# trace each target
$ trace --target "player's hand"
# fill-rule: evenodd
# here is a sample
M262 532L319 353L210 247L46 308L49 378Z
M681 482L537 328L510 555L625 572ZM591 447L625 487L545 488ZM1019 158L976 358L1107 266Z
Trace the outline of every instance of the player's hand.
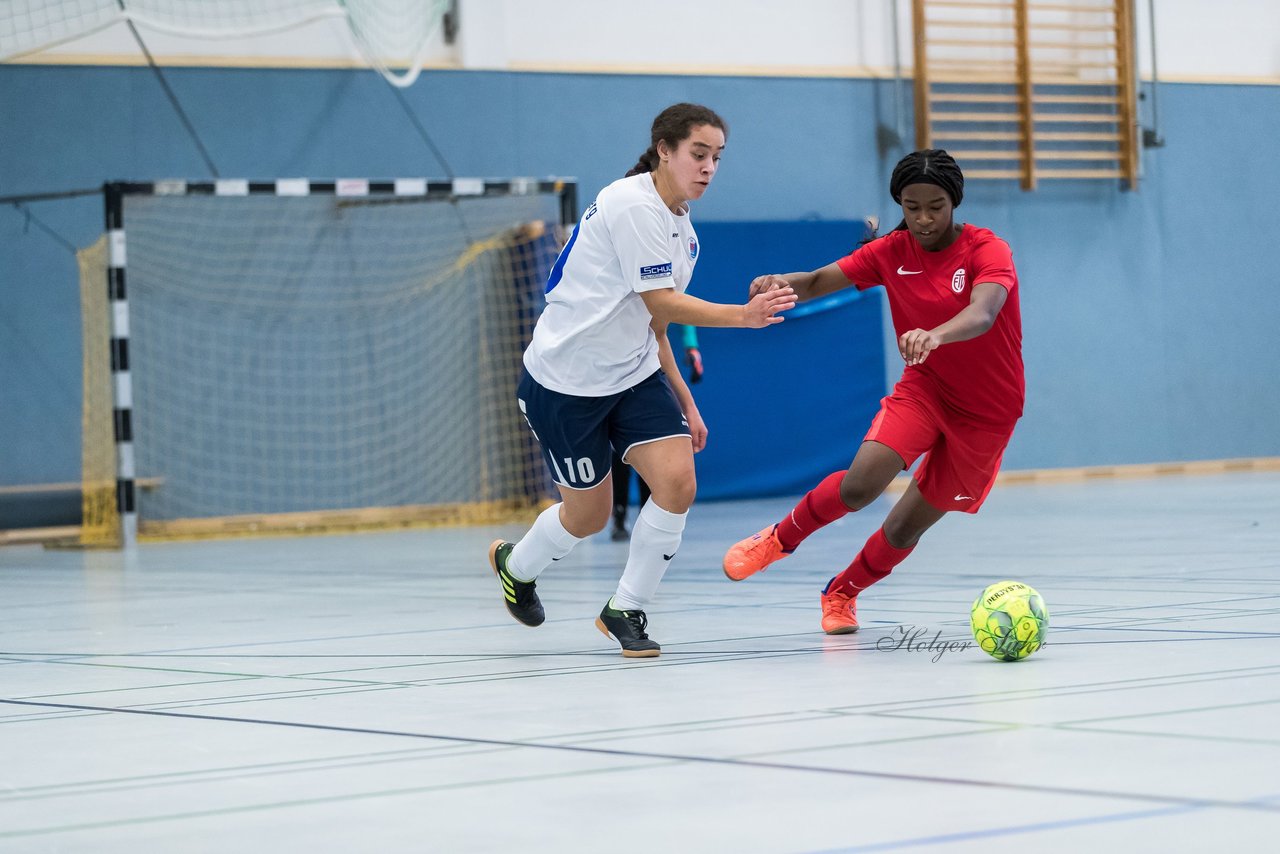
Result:
M685 414L685 418L689 425L694 453L698 453L705 448L708 434L707 427L696 407L691 407Z
M788 286L771 289L757 294L743 307L743 326L750 328L760 328L782 322L784 318L778 315L795 306L797 299L793 290Z
M694 384L699 383L702 379L704 372L702 358L699 349L694 347L689 347L685 349L685 357L690 369L689 383Z
M778 288L790 287L787 281L782 275L771 274L754 278L749 287L748 299L753 298L759 294Z
M900 336L898 342L900 353L907 366L911 366L923 363L929 354L942 343L937 335L930 331L922 329L913 329Z

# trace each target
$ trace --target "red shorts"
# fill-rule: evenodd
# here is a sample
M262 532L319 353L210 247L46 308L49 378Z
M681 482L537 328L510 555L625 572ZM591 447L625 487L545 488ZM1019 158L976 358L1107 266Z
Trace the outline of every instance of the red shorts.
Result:
M977 512L993 485L1005 450L1012 435L1014 425L1003 426L980 423L946 410L932 382L910 371L895 386L891 395L882 399L881 408L864 439L886 445L901 456L907 469L920 457L924 458L914 476L923 497L935 508L945 511Z

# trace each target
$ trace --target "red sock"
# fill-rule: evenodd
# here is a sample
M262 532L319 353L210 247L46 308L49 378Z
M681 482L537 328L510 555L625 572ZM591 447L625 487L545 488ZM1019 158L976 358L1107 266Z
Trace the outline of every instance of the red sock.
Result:
M861 591L889 575L893 568L904 560L911 553L915 546L902 549L892 546L887 540L881 527L872 535L852 563L829 583L824 593L838 591L846 595L855 596Z
M844 516L853 511L842 502L839 490L840 484L846 472L840 471L826 477L798 503L791 513L778 524L777 536L784 549L789 552L794 550L804 539L818 529Z

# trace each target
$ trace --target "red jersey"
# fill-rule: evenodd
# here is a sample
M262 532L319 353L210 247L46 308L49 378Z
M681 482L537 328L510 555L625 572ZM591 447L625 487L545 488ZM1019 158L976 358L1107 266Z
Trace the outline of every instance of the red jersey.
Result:
M915 328L932 329L952 318L970 303L972 286L989 281L1005 287L1009 294L991 329L974 339L947 344L931 351L924 362L904 369L930 378L938 386L944 404L965 417L987 423L1011 424L1021 416L1025 395L1024 367L1021 352L1021 324L1018 282L1009 245L990 230L966 224L954 242L939 252L925 252L908 230L894 231L865 245L836 262L844 274L860 291L879 284L885 286L897 337Z

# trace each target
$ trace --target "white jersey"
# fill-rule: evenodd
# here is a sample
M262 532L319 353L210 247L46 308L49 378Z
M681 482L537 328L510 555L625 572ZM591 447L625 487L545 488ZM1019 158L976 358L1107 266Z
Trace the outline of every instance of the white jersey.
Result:
M657 341L650 327L652 317L639 293L664 287L686 291L700 248L688 214L674 215L662 200L648 172L615 181L600 192L595 202L587 209L555 263L547 282L547 303L522 359L531 377L546 388L563 394L601 398L633 387L660 368Z

